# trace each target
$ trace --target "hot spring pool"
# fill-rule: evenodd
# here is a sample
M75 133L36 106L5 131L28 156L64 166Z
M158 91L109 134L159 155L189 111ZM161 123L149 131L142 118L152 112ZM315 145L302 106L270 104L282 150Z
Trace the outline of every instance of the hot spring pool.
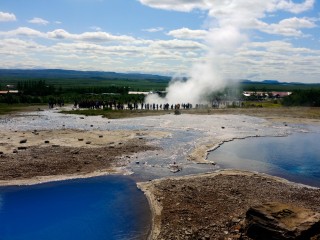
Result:
M320 187L320 133L298 133L285 137L265 137L241 139L226 143L214 151L209 154L208 159L214 161L222 168L229 168L256 171L285 178L292 181L310 185Z
M146 239L151 225L151 215L148 203L143 193L136 187L136 183L131 178L120 176L106 176L93 178L72 180L35 185L31 186L9 187L0 187L0 240L28 240L73 239L82 240L142 239Z

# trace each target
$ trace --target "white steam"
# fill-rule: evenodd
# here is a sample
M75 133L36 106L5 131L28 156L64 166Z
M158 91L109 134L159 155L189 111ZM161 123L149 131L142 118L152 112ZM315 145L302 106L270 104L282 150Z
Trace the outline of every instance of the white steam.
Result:
M315 0L306 0L300 3L295 3L291 0L254 0L250 1L246 0L192 0L188 1L180 0L171 1L167 0L160 1L156 0L138 0L143 4L153 7L170 10L186 11L190 11L196 8L208 11L208 17L212 25L207 34L205 41L209 49L205 57L201 60L193 65L188 74L188 81L183 81L173 78L166 90L167 94L165 98L161 98L156 95L151 95L146 98L146 103L167 103L171 104L182 103L191 103L193 104L202 103L210 93L224 89L229 83L230 76L235 79L240 76L232 76L224 66L231 66L234 64L231 59L227 64L225 59L230 59L237 54L239 48L249 39L244 32L251 29L257 29L259 26L267 24L261 21L266 15L264 14L282 10L294 13L299 13L311 8L314 4Z
M225 75L222 62L222 56L225 54L235 54L237 50L248 38L240 32L240 28L235 24L223 24L223 26L218 22L220 26L217 28L213 28L209 30L205 40L209 50L204 58L192 66L188 74L188 79L184 80L177 78L173 78L166 90L167 94L165 98L162 98L155 94L148 96L145 101L147 103L167 103L171 104L184 103L198 104L206 102L207 96L211 93L224 89L229 84L229 80Z

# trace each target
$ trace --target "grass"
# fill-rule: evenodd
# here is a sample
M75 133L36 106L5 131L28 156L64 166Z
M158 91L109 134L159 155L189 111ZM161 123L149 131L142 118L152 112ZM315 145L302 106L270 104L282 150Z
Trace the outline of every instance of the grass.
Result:
M173 111L165 111L161 110L157 111L153 110L131 110L133 111L127 110L113 110L91 109L89 110L77 110L65 111L61 111L61 113L70 114L76 114L88 116L101 116L105 118L112 119L130 118L137 117L152 116L156 116L173 113Z
M281 102L275 101L269 101L259 102L255 102L249 101L251 102L244 102L244 107L248 108L249 107L253 107L253 108L257 107L268 108L276 108L281 107L283 106L279 103Z
M40 109L38 108L43 108L44 106L43 104L39 105L32 104L10 104L0 103L0 115L12 114L13 113L21 112L36 111ZM46 105L45 107L47 107Z

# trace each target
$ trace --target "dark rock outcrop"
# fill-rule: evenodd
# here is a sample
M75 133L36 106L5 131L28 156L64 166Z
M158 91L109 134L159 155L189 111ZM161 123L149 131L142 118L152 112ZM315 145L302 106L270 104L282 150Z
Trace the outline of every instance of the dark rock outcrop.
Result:
M315 237L320 234L320 213L304 208L292 205L272 202L252 207L246 212L246 225L245 227L246 235L252 239L267 240L275 239L275 240L298 239L311 239Z

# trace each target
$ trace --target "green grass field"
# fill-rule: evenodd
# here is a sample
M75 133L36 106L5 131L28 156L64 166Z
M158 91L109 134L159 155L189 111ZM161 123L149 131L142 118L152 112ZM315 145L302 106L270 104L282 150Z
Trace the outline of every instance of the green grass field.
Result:
M45 80L47 84L54 85L55 88L69 89L76 88L84 88L107 87L113 86L120 87L129 87L133 91L144 91L159 90L163 91L168 85L168 81L156 81L144 79L104 79L82 78L77 79L59 78L48 78L43 80ZM16 85L20 81L26 81L26 79L16 78L1 78L1 86L12 85ZM27 79L27 81L37 81L40 79Z
M0 103L0 115L4 115L14 113L21 112L36 111L45 107L48 107L41 104L10 104Z

